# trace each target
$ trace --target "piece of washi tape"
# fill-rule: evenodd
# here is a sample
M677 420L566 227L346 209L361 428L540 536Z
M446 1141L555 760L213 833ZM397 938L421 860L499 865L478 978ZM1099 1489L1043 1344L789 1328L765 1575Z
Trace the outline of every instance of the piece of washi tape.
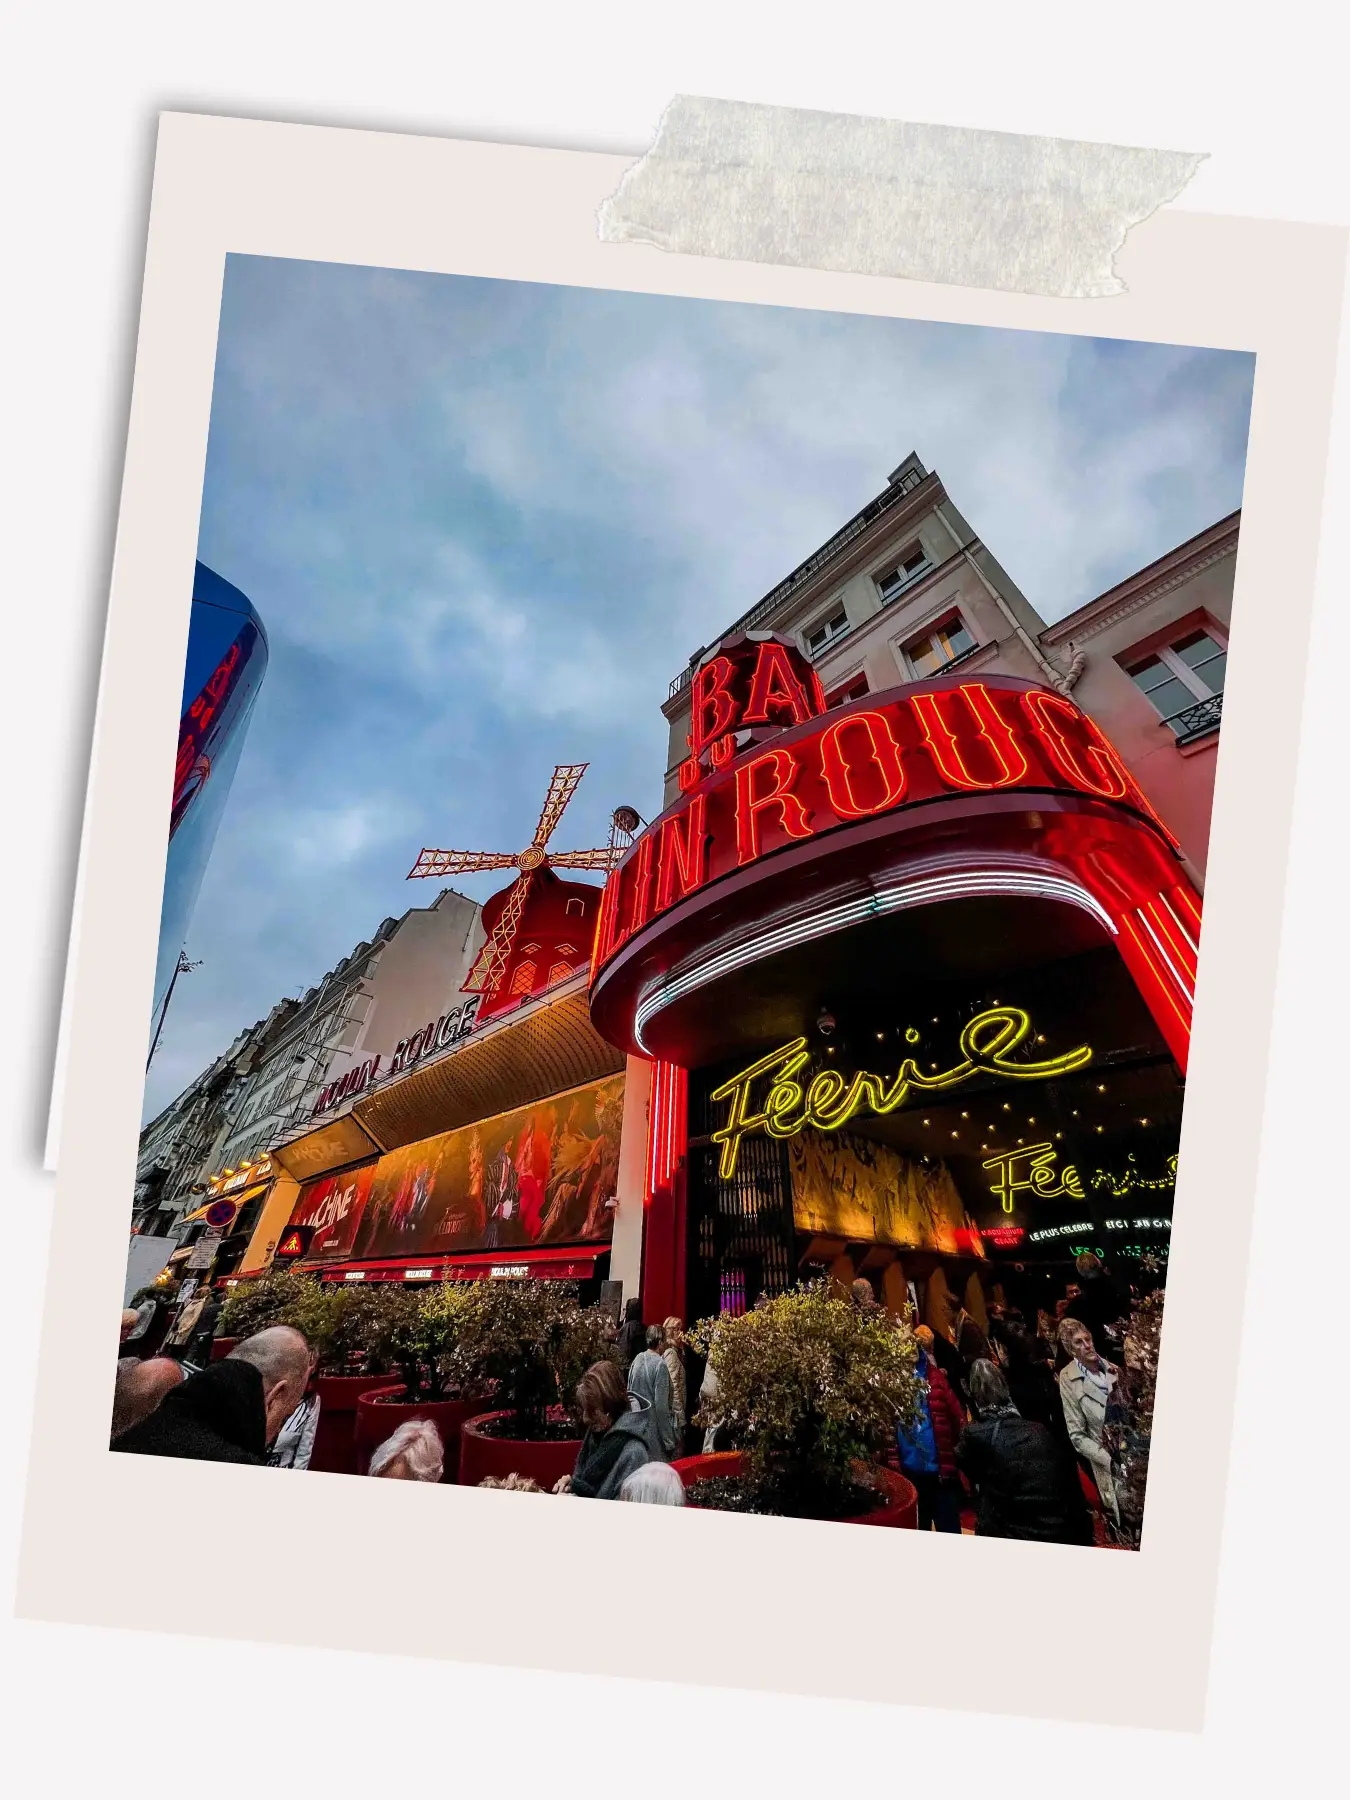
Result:
M1184 190L1205 155L888 120L682 95L666 108L653 145L599 209L598 226L603 241L644 243L679 253L852 272L1058 297L1106 297L1125 291L1112 263L1130 230Z

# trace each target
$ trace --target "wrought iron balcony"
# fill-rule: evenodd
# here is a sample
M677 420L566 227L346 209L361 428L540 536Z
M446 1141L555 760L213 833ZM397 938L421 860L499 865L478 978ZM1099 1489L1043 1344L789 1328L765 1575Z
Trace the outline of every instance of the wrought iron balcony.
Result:
M1221 693L1192 704L1162 721L1171 727L1176 735L1176 744L1180 747L1220 729L1223 697Z

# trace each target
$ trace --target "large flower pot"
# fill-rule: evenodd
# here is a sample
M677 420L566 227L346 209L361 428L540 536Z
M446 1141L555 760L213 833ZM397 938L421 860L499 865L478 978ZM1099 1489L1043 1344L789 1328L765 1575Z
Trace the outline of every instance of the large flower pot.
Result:
M321 1403L309 1469L325 1472L355 1473L357 1468L354 1432L357 1402L361 1394L391 1386L389 1376L367 1375L361 1376L316 1376L313 1384Z
M367 1473L372 1453L407 1421L426 1418L437 1425L444 1447L443 1483L454 1484L458 1478L461 1429L465 1419L473 1415L483 1404L481 1399L442 1399L405 1403L406 1386L391 1385L364 1392L357 1400L354 1430L356 1469L359 1474Z
M221 1337L214 1340L211 1347L210 1358L211 1362L225 1359L236 1346L240 1340L236 1338Z
M532 1479L543 1489L550 1490L561 1476L572 1474L583 1438L556 1440L529 1440L490 1436L481 1429L485 1423L510 1417L508 1410L478 1414L466 1420L461 1427L459 1481L461 1485L476 1486L488 1475L501 1480L512 1473Z
M917 1492L909 1481L884 1466L873 1464L868 1471L869 1476L887 1497L885 1505L862 1515L836 1522L913 1529L917 1529ZM680 1475L687 1493L702 1479L739 1476L743 1468L743 1453L733 1451L694 1456L675 1461L672 1466Z

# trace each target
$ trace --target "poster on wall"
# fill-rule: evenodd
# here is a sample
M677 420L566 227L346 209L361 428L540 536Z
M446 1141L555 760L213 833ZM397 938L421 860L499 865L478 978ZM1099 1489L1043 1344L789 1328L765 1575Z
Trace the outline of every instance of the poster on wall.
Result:
M851 1134L807 1130L788 1141L795 1225L799 1231L950 1254L967 1253L980 1242L947 1167L942 1162L928 1168L907 1159L890 1146Z
M478 1250L504 1250L548 1243L607 1242L612 1234L625 1077L617 1075L563 1095L400 1148L359 1170L311 1184L302 1194L289 1223L317 1227L308 1260L368 1259Z
M312 1230L307 1260L336 1260L351 1254L375 1171L375 1163L328 1177L307 1185L302 1190L287 1227Z

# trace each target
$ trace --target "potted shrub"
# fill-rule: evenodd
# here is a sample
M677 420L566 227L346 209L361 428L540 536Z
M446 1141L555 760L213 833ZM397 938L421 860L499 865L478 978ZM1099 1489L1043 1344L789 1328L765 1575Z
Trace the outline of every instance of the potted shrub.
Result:
M475 1486L486 1476L502 1478L514 1473L550 1489L560 1475L571 1474L584 1433L575 1409L575 1387L587 1368L610 1353L603 1334L608 1317L599 1307L582 1308L564 1284L528 1279L518 1282L480 1281L464 1286L455 1344L443 1359L444 1373L464 1391L491 1392L498 1405L465 1421L461 1431L460 1482Z
M684 1480L690 1505L912 1528L918 1515L913 1485L880 1464L900 1422L913 1422L921 1387L915 1372L917 1348L909 1327L880 1309L865 1312L818 1281L765 1301L744 1315L703 1321L688 1332L690 1342L709 1360L718 1382L718 1415L741 1447L729 1454L685 1458L673 1464Z
M217 1331L212 1350L212 1359L217 1360L228 1353L238 1341L272 1325L288 1321L283 1316L314 1284L313 1278L294 1269L276 1268L255 1279L242 1282L226 1294L217 1322Z
M397 1378L396 1383L361 1393L356 1404L354 1438L357 1473L365 1473L372 1452L408 1419L430 1418L438 1427L445 1449L443 1482L454 1483L458 1478L461 1428L466 1418L483 1407L483 1394L463 1395L446 1372L447 1361L458 1340L459 1321L463 1312L464 1284L447 1283L439 1289L405 1289L389 1284L367 1320L371 1366L388 1368Z

